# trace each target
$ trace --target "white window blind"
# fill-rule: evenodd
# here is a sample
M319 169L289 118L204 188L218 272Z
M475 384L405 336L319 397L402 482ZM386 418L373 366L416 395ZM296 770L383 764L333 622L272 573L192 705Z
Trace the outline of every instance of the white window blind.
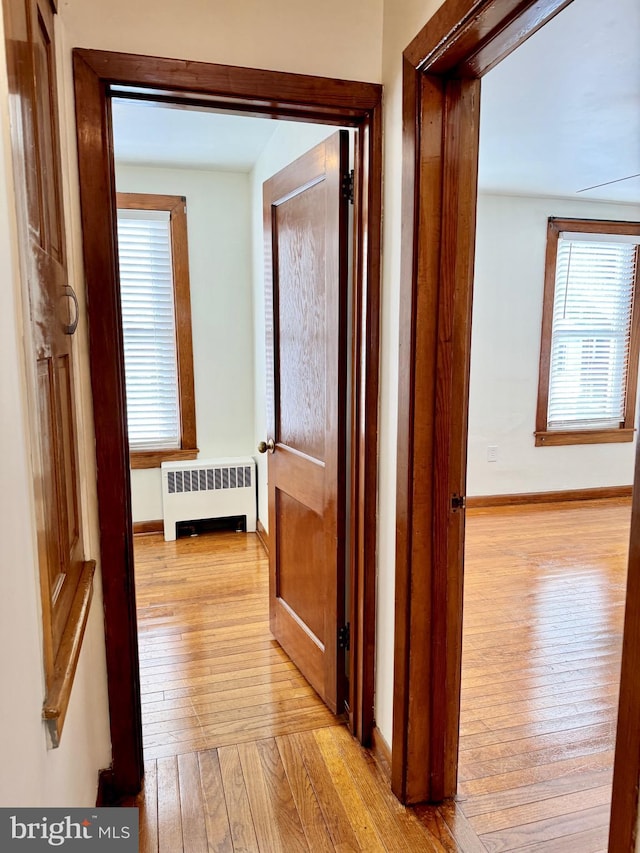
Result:
M171 237L168 211L150 211L118 210L118 237L129 441L131 451L179 448L181 441L173 279L172 274Z
M631 319L637 251L633 243L606 239L604 235L591 235L591 240L585 240L585 235L576 235L576 239L561 236L558 243L553 316L547 428L553 430L597 429L618 428L625 420L626 389L629 360Z

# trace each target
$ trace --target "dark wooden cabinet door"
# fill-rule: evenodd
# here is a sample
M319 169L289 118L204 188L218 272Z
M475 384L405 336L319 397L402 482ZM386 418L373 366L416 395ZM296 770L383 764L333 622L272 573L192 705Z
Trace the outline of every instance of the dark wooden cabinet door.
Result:
M64 224L61 193L61 168L55 71L54 12L51 0L4 0L4 10L7 57L12 104L12 134L17 196L20 204L19 235L23 250L23 272L28 282L31 338L37 369L36 397L38 434L34 457L38 530L38 542L45 625L45 652L51 672L77 584L83 560L78 494L78 480L74 406L72 344L71 329L77 312L68 283L64 243Z
M338 649L337 633L344 620L345 543L344 539L347 238L346 204L341 185L348 168L348 135L341 130L264 183L267 319L267 345L271 379L268 395L268 430L275 449L269 456L270 616L272 633L333 712L344 710L344 653Z

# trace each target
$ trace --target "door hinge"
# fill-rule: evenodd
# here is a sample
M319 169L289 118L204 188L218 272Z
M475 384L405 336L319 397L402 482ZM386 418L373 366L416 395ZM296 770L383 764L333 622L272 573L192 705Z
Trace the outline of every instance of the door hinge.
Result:
M338 629L338 649L350 650L350 623L348 623Z
M457 494L453 494L451 498L451 509L454 511L458 511L466 508L466 497Z
M355 182L354 169L344 175L342 181L342 193L344 198L348 200L352 204L354 204L355 192Z

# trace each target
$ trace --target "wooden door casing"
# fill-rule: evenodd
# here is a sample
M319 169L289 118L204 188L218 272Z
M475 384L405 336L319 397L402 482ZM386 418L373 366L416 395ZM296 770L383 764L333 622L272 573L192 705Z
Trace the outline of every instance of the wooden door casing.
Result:
M344 656L338 650L337 633L345 618L345 483L346 395L347 215L342 183L348 167L348 133L340 130L267 181L264 186L265 278L267 321L268 363L273 365L273 381L269 381L268 430L276 451L269 455L270 617L272 633L334 713L343 711L345 683Z
M352 665L350 718L355 736L368 743L373 723L377 437L382 126L381 86L374 84L174 59L80 49L74 49L75 100L83 106L76 113L84 253L91 343L90 356L96 438L97 478L110 712L113 753L112 789L119 794L138 791L142 774L141 726L128 457L126 439L121 334L114 232L115 190L110 105L113 85L156 89L171 103L236 110L278 118L293 118L357 128L356 163L353 340L352 423L350 524L353 592L351 597L352 627L351 651Z

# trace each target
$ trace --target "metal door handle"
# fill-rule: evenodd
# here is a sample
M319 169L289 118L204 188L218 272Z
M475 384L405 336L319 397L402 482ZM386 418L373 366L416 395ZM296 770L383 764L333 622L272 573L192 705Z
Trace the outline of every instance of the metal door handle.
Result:
M260 453L267 453L265 452L273 453L275 450L275 444L273 439L269 438L266 442L262 441L259 443L257 448Z
M73 289L70 285L65 285L65 295L73 301L75 308L75 315L73 321L69 324L64 324L64 333L67 335L73 335L77 329L79 317L79 306L77 297Z

